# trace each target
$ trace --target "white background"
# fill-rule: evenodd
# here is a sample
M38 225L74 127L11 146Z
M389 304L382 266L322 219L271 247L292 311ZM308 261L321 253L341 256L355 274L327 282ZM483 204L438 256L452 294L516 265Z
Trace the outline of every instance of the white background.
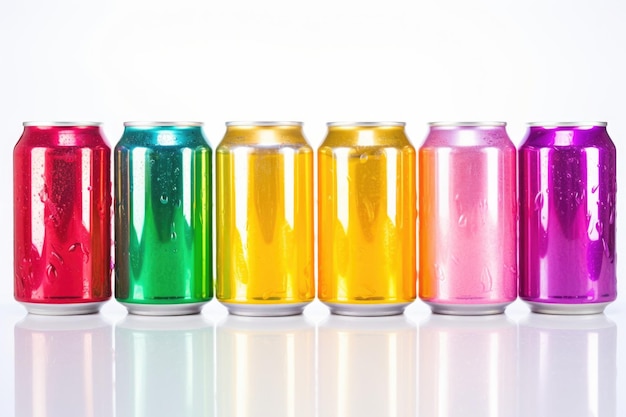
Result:
M45 0L0 2L0 178L4 179L5 194L0 203L0 414L12 416L14 407L13 326L25 313L12 299L12 245L11 152L26 120L91 120L104 122L104 131L112 147L120 137L124 120L204 120L205 132L213 148L220 142L226 120L299 120L305 122L305 133L313 146L319 145L325 133L325 122L341 120L406 120L408 134L417 148L424 139L428 120L504 120L514 143L519 144L525 132L524 122L542 120L604 120L618 150L618 184L626 183L620 161L626 130L626 48L626 6L619 0L525 0L372 1L322 0L140 1ZM626 296L607 308L607 316L618 326L617 393L626 390L626 343L622 327L626 325ZM625 236L618 213L618 280L624 276ZM518 302L507 313L516 324L528 318L527 308ZM113 323L123 318L123 310L113 302L106 306L104 316ZM418 303L407 313L416 324L428 319L427 309ZM211 323L220 321L225 312L214 303L203 313ZM317 303L306 314L316 323L326 319L327 311ZM617 211L626 206L626 193L618 192ZM619 415L626 415L626 406L621 396L616 399Z

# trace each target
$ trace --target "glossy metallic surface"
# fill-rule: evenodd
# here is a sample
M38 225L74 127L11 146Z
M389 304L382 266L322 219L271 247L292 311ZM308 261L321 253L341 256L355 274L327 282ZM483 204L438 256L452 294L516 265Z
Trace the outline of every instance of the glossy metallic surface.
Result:
M216 287L217 298L235 314L256 316L286 314L296 314L302 311L302 303L308 303L314 298L313 171L313 152L303 136L301 122L234 122L227 124L227 131L216 151L217 274Z
M519 175L520 187L520 297L536 306L540 304L569 304L608 303L616 299L616 224L616 151L604 124L593 123L579 124L539 124L531 125L525 140L519 151L520 167ZM561 314L552 307L550 313ZM588 310L587 306L582 306L581 310Z
M416 227L415 150L406 136L403 123L329 123L327 136L318 152L318 199L319 211L318 234L318 298L328 304L333 312L339 314L358 315L401 314L406 305L414 300L416 295Z
M494 314L502 312L507 304L515 300L517 293L516 151L506 132L504 123L433 123L424 143L419 150L419 191L420 269L419 284L420 298L429 304L434 312L445 314Z
M199 123L153 123L127 123L122 138L115 149L115 193L116 267L115 293L117 300L128 306L131 313L153 315L173 315L198 313L203 304L212 298L211 177L211 152ZM171 307L183 304L187 306Z
M24 131L13 152L14 252L14 294L17 301L24 303L27 309L36 314L64 315L93 313L98 311L102 302L111 297L110 166L110 149L106 143L98 123L25 123ZM82 304L77 309L73 304Z

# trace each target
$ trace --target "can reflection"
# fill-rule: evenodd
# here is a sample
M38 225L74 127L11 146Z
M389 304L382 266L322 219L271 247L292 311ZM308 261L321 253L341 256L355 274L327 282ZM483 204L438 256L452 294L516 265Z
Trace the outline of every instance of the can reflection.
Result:
M361 318L332 316L319 326L319 416L359 417L374 416L414 416L416 409L416 328L404 315L389 317Z
M15 352L15 416L45 417L43 416L86 417L113 416L113 406L112 329L110 324L97 315L62 317L51 317L28 315L14 327Z
M314 403L315 389L315 364L314 360L315 338L315 327L302 316L266 318L240 317L230 315L217 328L217 376L219 383L217 387L217 415L227 417L268 416L278 417L283 416L305 417L315 415Z
M567 416L616 416L616 356L617 328L615 323L602 314L585 316L552 316L532 314L520 324L521 374L520 393L521 415L538 417L562 415Z
M431 315L427 321L420 326L419 341L419 355L420 371L419 382L420 416L435 417L460 416L503 417L516 415L516 369L517 329L515 324L503 315L479 317L462 317Z
M128 315L116 328L115 336L116 358L116 416L149 417L168 416L214 416L213 332L215 328L202 315L194 316L162 317L156 318Z

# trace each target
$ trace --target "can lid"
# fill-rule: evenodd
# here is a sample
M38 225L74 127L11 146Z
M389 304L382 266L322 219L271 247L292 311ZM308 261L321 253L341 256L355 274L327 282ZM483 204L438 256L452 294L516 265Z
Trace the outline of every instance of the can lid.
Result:
M436 122L429 122L428 125L432 127L502 127L506 126L506 122L496 121L470 121L466 122L454 121L449 122L443 121L438 121Z
M28 122L23 122L23 126L26 127L32 126L35 127L39 126L42 127L87 127L100 126L101 124L100 122L82 121L76 122L62 121L64 122L58 121L26 121Z
M226 122L226 127L235 126L302 126L304 122L294 121L230 121Z
M588 126L606 127L608 122L598 121L571 121L569 122L530 122L527 124L531 127L543 127L547 128L560 127L590 127Z
M383 121L371 122L358 122L342 121L337 122L328 122L327 125L329 127L392 127L394 126L403 127L407 124L404 122Z
M128 122L124 122L124 127L199 127L203 126L203 122L187 121L130 121Z

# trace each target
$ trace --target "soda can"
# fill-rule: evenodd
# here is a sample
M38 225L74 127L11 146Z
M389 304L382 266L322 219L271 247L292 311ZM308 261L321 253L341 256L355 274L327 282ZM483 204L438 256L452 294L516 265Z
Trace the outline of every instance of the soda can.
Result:
M115 252L116 256L115 296L132 314L151 315L179 315L199 313L205 303L212 298L211 181L211 150L202 131L202 124L197 122L127 122L121 139L115 148Z
M616 149L607 132L606 123L600 122L576 123L532 123L519 151L520 167L520 297L529 304L533 312L552 314L588 314L601 313L608 304L616 299L616 263L615 256L616 234L615 216L616 194Z
M560 416L616 416L624 414L617 408L617 399L623 400L623 394L617 394L618 370L621 374L621 355L618 363L618 325L603 314L583 316L574 316L529 314L519 322L519 351L520 373L518 386L519 396L519 416L547 417Z
M157 320L150 316L128 315L115 327L115 417L155 417L159 416L196 417L214 417L215 398L214 357L214 326L200 314L191 316L162 317Z
M111 297L111 217L110 149L103 136L99 123L51 122L25 122L23 133L15 147L13 155L14 203L14 296L30 313L53 315L87 314L98 312L102 304Z
M420 266L419 289L420 298L428 304L435 313L461 315L499 314L517 297L517 212L516 179L516 149L508 136L503 122L467 122L451 123L437 122L430 124L430 131L419 151L419 194Z
M277 316L299 314L314 297L313 151L304 138L301 122L228 122L224 138L216 150L217 226L217 268L216 291L218 300L224 304L232 314L255 316Z
M18 416L113 417L114 411L113 340L111 324L104 320L102 315L91 315L68 317L50 317L29 314L14 326L14 362L15 414L9 413L5 414ZM7 369L2 369L7 381L12 380ZM9 404L3 403L4 414Z
M336 314L359 316L376 316L400 314L416 298L416 204L415 171L416 152L405 134L403 122L336 122L328 124L328 133L318 152L319 256L319 281L318 298Z

